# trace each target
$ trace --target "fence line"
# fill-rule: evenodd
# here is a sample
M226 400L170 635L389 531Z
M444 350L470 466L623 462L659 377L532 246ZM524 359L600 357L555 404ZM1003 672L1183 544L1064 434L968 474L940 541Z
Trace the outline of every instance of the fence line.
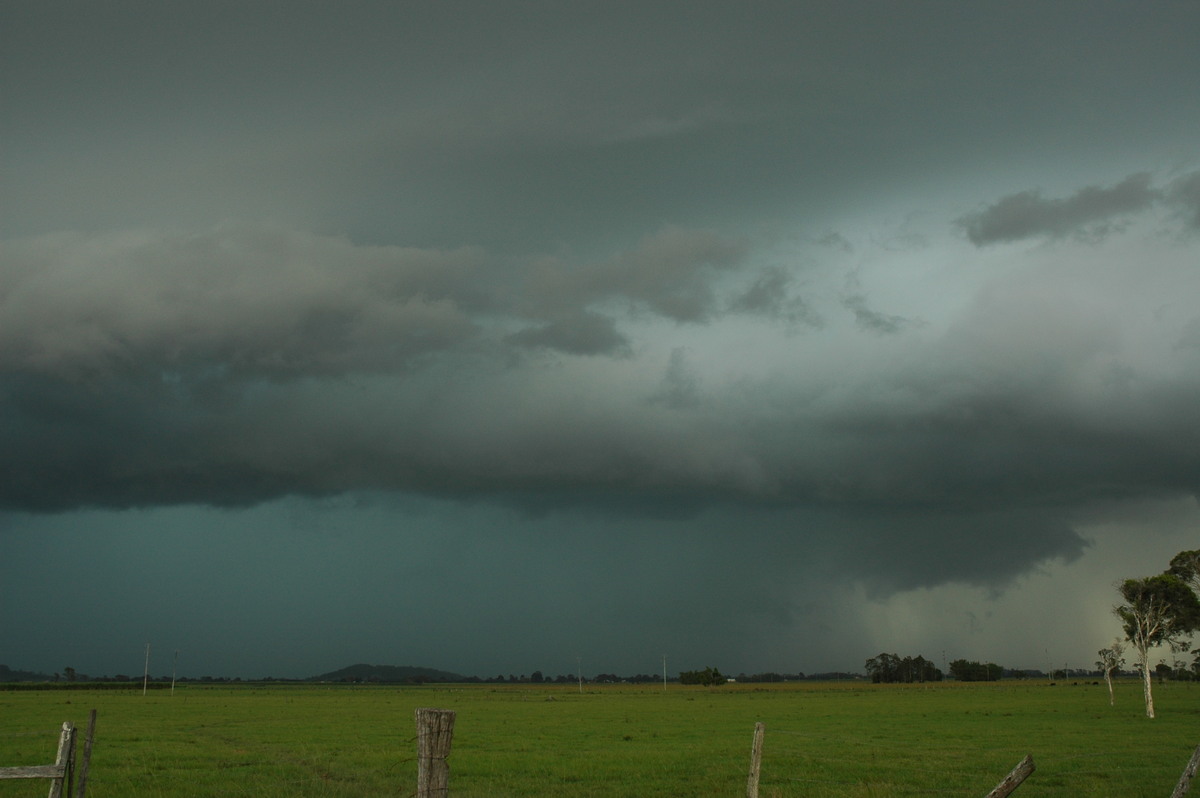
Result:
M1006 798L1034 772L1035 766L1031 755L1027 755L985 798ZM1183 798L1200 768L1200 746L1197 746L1187 763L1170 798ZM905 793L947 793L962 794L963 790L933 789L926 787L907 789L889 785L890 791ZM788 781L796 782L843 785L862 784L862 779L854 781L789 777ZM761 759L762 740L760 734L763 724L759 723L756 727L752 758L756 763ZM1104 756L1105 752L1091 752L1063 757L1056 761L1067 761ZM1103 770L1086 771L1078 770L1060 773L1059 776L1101 775L1107 772ZM818 735L781 729L780 734L809 739L819 739ZM820 757L820 761L853 762L861 766L860 759ZM748 789L748 798L757 798L758 775L756 770L753 774L753 791ZM925 769L920 772L945 773L944 769ZM1149 766L1141 768L1125 767L1125 771L1137 769L1160 770ZM990 749L991 754L1005 749ZM907 772L913 772L914 768L908 768Z
M49 798L85 798L87 781L97 713L92 709L80 764L76 770L76 729L70 721L62 723L55 762L51 765L0 767L0 780L42 778L51 780ZM418 798L444 798L449 792L449 757L456 713L450 710L418 709L416 713L417 735L408 742L417 741L418 785L415 794ZM922 786L907 788L888 783L889 791L903 793L963 794L978 789L979 772L952 774L944 769L922 769L907 768L906 772L934 773L971 780L973 784L951 789ZM757 798L764 752L765 724L755 723L746 793L747 798ZM1027 755L984 798L1008 798L1035 770L1032 755ZM1170 798L1183 798L1200 768L1200 746L1196 746ZM785 776L776 781L832 785L871 785L872 779L860 777L854 780ZM863 771L863 757L810 757L811 762L851 763ZM999 756L1008 752L1006 748L974 749L963 747L962 754ZM797 738L822 739L819 735L788 730L773 730L772 735ZM1059 757L1056 762L1099 758L1107 752L1092 752ZM901 748L882 744L885 740L856 741L859 747L876 749ZM1058 777L1104 774L1104 770L1059 771ZM9 732L0 736L15 737L32 736L33 732ZM315 782L319 779L303 779L284 782L292 785ZM1122 770L1146 769L1161 770L1147 766L1143 768L1126 767ZM896 770L885 765L882 770Z

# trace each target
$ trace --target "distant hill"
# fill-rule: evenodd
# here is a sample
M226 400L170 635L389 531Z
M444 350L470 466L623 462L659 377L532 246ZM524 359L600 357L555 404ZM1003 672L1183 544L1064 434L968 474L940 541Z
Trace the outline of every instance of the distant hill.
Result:
M424 667L356 664L335 671L312 677L309 681L336 682L384 683L464 682L468 678L454 673Z

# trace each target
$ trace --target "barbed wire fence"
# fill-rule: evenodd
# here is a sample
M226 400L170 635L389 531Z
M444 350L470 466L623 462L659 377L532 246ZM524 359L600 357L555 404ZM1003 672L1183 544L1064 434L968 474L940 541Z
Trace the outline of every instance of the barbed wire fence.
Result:
M921 765L927 751L911 742L881 735L845 739L840 755L830 756L824 736L807 731L755 724L746 789L747 798L758 798L760 784L771 794L795 794L798 787L803 794L932 795L981 796L997 798L1011 794L1034 770L1032 758L1010 746L981 747L937 742L938 766ZM31 742L9 748L22 751L21 759L45 761L45 757L31 751L45 752L49 746L32 744L61 736L55 764L0 767L0 778L59 778L63 798L84 798L95 722L93 709L80 763L76 765L75 728L69 721L59 728L2 730L0 736ZM418 734L405 740L408 745L417 744L416 757L401 758L393 767L419 762L417 791L405 794L422 798L441 798L450 793L448 759L453 733L454 713L449 710L418 710ZM1162 764L1130 762L1127 750L1096 750L1058 756L1039 774L1053 780L1056 787L1110 779L1116 772L1146 782L1163 779ZM1200 766L1200 746L1197 746L1169 798L1184 798ZM289 779L278 784L298 788L324 780L319 774L309 779ZM1003 774L1023 755L1016 768Z
M898 740L874 737L845 740L843 755L813 754L812 750L825 750L825 738L811 732L774 728L767 730L757 723L751 750L751 770L747 785L747 798L757 798L759 783L778 787L804 785L825 793L849 793L866 788L869 794L906 795L929 794L956 795L982 795L1014 762L1018 763L987 797L994 798L1011 793L1034 771L1032 755L1008 747L948 746L944 742L938 743L939 766L926 768L920 764L923 753L920 748ZM1056 783L1077 784L1089 779L1106 780L1114 775L1113 761L1127 756L1127 750L1100 750L1054 757L1051 774ZM1200 767L1200 746L1197 746L1169 798L1183 798ZM1116 767L1124 775L1143 773L1147 782L1163 776L1161 764L1131 764L1126 761ZM768 775L758 773L763 759L767 762Z

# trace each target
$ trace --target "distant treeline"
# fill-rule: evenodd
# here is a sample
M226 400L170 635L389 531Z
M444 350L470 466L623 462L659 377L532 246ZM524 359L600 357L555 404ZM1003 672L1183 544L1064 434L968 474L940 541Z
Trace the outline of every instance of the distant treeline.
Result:
M180 677L174 681L180 684L216 684L269 683L420 684L458 683L495 684L574 684L581 681L592 684L634 684L663 683L663 674L632 674L600 673L582 678L577 674L546 675L539 670L528 674L500 674L490 677L468 676L431 668L358 664L327 673L302 679L267 676L257 679L244 679L240 677ZM865 662L866 677L876 683L900 683L938 681L948 677L961 681L991 681L999 679L1040 679L1094 678L1102 676L1101 671L1065 668L1048 673L1035 669L1007 669L993 663L982 663L960 659L949 663L949 674L945 674L928 659L884 653ZM66 667L62 673L50 674L19 670L0 664L0 684L5 689L133 689L142 686L143 677L122 674L93 677ZM741 683L769 683L803 681L862 681L864 674L847 672L791 673L765 672L727 677L714 667L667 676L669 683L717 684L732 680ZM1160 664L1155 672L1159 679L1189 680L1197 677L1184 668L1173 669ZM150 676L148 689L168 688L173 679L168 676ZM1137 675L1132 671L1115 671L1114 676Z
M93 689L129 689L142 686L145 677L141 675L133 676L123 674L96 676L80 673L69 666L62 671L51 674L13 669L0 663L0 684L10 685L45 684L67 689L74 687ZM152 689L170 685L173 680L172 676L148 676L147 686ZM203 681L235 681L227 679L215 680L211 677L204 677ZM190 680L185 678L178 678L173 681L182 682ZM190 681L202 681L197 678Z
M143 684L140 679L136 681L127 681L123 682L94 680L69 682L61 681L57 682L42 680L27 680L0 682L0 690L9 691L57 690L122 690L127 691L142 690ZM150 681L144 686L150 690L168 690L171 686L170 682Z

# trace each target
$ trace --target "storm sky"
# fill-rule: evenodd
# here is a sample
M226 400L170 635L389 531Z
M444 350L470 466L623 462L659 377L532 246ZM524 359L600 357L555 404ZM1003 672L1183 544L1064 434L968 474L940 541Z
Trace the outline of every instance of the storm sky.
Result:
M423 665L469 674L651 673L714 666L725 672L855 670L880 651L1035 668L1090 666L1116 633L1114 580L1160 572L1176 552L1200 545L1200 5L1185 2L533 3L1 3L0 31L0 663L28 670L139 674L147 642L158 675L178 649L180 675L307 677L356 662Z

